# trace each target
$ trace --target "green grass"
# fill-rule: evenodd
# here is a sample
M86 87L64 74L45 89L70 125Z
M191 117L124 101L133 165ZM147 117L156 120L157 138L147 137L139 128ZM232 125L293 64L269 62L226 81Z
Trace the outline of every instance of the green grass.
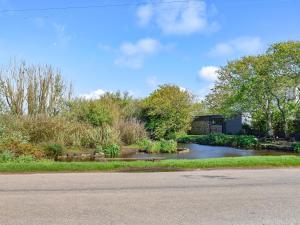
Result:
M120 162L122 161L104 162L61 162L47 161L24 163L0 163L0 173L15 173L38 172L77 172L100 171L118 171L122 170L127 171L145 171L153 169L157 171L162 170L199 169L228 168L258 168L281 167L300 167L300 157L296 156L253 156L249 157L223 158L188 160L165 160L152 162L146 161Z

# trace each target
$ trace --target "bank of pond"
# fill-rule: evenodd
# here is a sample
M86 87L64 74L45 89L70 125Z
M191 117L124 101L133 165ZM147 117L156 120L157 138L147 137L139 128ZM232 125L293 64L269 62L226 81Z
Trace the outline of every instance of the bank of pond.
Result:
M248 135L236 135L214 134L209 135L186 135L182 136L177 139L178 144L174 146L174 141L173 144L169 144L173 150L165 151L160 151L160 141L153 142L145 140L141 141L131 148L125 148L122 152L122 157L127 158L145 159L150 158L179 159L197 159L214 158L231 157L254 156L269 156L292 155L296 155L300 156L299 143L294 143L282 141L264 142L259 141L256 137Z

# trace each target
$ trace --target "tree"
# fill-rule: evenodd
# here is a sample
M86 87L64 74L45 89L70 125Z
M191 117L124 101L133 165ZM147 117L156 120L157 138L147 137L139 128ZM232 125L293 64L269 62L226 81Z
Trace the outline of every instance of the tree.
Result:
M174 138L176 134L187 131L190 127L191 122L192 118L192 109L193 97L188 91L184 90L177 86L173 85L162 85L156 90L147 97L144 101L144 119L146 123L146 127L150 132L151 136L157 139L165 138L167 139Z
M295 94L300 84L300 42L285 42L275 44L270 47L265 54L257 56L252 56L244 57L238 60L230 62L218 71L219 76L212 93L207 96L206 100L210 107L217 111L230 117L237 114L249 115L252 119L253 123L260 131L266 135L273 136L273 128L279 129L283 136L288 135L288 124L290 120L294 119L296 110L299 103L299 99L295 98Z
M300 87L300 42L294 42L290 41L290 42L277 43L272 45L267 51L267 55L270 61L270 67L269 80L270 92L274 100L274 104L280 115L280 121L278 121L282 124L283 134L286 136L288 133L288 121L295 118L295 114L297 110L297 106L299 105L299 98L297 99L295 95L299 93Z
M61 111L65 100L71 97L71 90L63 80L61 74L58 70L56 72L51 66L45 65L46 66L35 65L27 66L25 62L18 63L13 61L8 67L4 67L0 69L0 97L6 109L13 115L22 115L26 114L31 115L44 114L52 116Z

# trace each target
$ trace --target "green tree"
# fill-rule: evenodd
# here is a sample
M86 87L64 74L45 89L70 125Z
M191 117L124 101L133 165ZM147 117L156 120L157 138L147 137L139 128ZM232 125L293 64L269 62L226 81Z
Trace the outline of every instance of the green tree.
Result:
M252 119L253 123L258 130L267 135L273 135L273 127L285 136L289 133L288 128L289 121L295 119L295 114L299 104L299 99L296 98L297 88L299 92L300 76L300 42L284 42L272 45L265 54L257 56L252 56L244 57L238 60L230 62L224 67L219 70L219 76L212 93L207 96L206 100L209 106L216 111L230 117L237 114L249 115Z
M152 137L159 139L163 138L168 139L174 138L178 133L185 132L190 128L192 117L192 112L193 96L188 91L184 90L177 86L173 85L161 85L158 89L151 93L149 97L144 100L144 119L146 123L146 127L149 131Z
M70 101L68 104L67 110L65 113L66 116L74 120L81 122L88 123L94 126L112 125L113 121L113 117L108 107L98 100L93 100L75 99L77 100Z

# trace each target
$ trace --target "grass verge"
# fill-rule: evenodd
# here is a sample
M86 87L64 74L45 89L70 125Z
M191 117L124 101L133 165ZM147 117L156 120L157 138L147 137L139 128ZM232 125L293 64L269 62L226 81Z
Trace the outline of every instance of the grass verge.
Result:
M124 162L120 161L108 162L61 162L47 161L24 163L0 163L0 173L19 173L42 172L77 172L100 171L166 171L190 169L203 169L226 168L252 168L285 167L300 167L300 157L296 156L253 156L249 157L223 158L188 160L166 160L150 162L148 161L142 161Z

